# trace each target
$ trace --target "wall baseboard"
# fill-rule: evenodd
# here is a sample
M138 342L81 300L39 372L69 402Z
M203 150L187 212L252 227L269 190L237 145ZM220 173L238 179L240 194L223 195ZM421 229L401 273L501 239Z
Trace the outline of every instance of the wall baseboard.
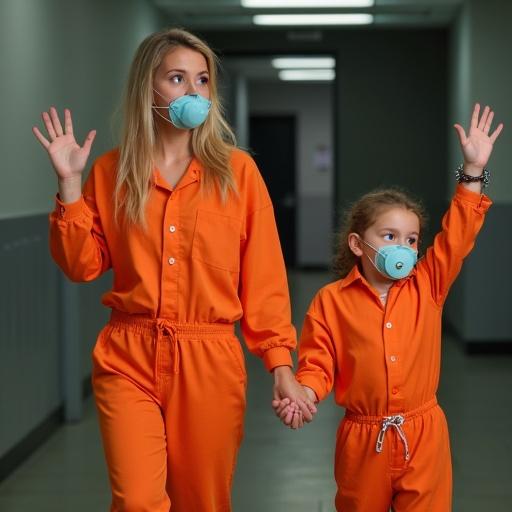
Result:
M56 432L64 423L64 410L62 405L53 411L37 426L19 442L0 458L0 483L8 477ZM83 399L88 398L92 393L92 386L90 377L83 378L82 389Z

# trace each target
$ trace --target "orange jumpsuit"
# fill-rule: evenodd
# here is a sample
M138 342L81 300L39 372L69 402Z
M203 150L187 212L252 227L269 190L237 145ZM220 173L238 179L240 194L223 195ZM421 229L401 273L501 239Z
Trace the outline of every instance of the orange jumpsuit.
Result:
M348 410L338 429L335 458L335 476L337 483L336 510L346 512L388 512L390 505L397 512L447 512L451 510L451 462L448 432L445 417L436 400L440 366L441 320L443 305L449 289L460 270L463 259L471 250L491 202L486 196L474 193L459 185L434 242L409 276L393 284L389 291L386 306L382 304L377 293L362 276L357 266L344 278L322 288L314 298L307 314L300 339L298 381L314 389L320 401L334 388L336 402Z
M114 274L113 289L102 297L102 303L113 310L111 320L100 333L93 352L93 385L113 495L111 511L150 512L226 512L231 510L230 486L244 426L246 374L243 353L232 326L238 319L249 351L261 357L269 370L279 365L292 365L290 351L297 344L291 320L287 280L270 198L254 161L245 153L236 149L231 156L237 190L224 204L217 190L210 193L201 191L202 165L194 158L176 188L171 188L156 169L146 211L147 229L116 224L113 217L113 197L118 151L114 150L97 159L84 186L82 199L69 205L59 201L50 218L50 244L53 257L69 278L75 281L90 281L112 267Z

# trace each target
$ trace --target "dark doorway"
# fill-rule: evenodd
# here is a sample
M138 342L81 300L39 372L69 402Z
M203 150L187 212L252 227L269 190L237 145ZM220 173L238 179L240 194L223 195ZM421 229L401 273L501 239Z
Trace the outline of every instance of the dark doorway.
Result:
M255 115L250 117L249 136L249 143L255 160L267 185L274 207L275 215L285 262L288 267L294 267L296 262L296 200L295 177L295 119L294 115L272 116L265 116Z

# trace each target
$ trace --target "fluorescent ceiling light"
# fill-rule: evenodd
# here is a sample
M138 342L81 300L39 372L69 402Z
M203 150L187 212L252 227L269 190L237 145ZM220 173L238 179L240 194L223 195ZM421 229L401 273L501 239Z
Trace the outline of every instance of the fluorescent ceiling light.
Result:
M329 7L352 8L361 8L372 7L376 1L372 0L241 0L241 6L248 8L316 8Z
M282 15L254 15L253 20L254 24L259 25L295 25L293 26L301 25L305 26L316 25L360 25L371 24L373 21L373 16L369 14L306 14L288 15L284 14Z
M330 81L334 80L335 76L335 71L332 69L289 69L285 70L281 70L278 75L281 80L290 81Z
M302 68L300 69L309 68L335 68L335 59L331 57L284 57L282 58L276 58L272 59L272 66L279 69L288 68Z

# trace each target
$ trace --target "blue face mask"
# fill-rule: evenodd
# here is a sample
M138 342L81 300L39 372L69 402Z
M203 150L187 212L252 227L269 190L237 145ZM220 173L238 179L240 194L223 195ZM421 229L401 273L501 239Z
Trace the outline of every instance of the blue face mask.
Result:
M376 252L374 261L369 256L368 258L380 273L389 278L394 280L398 280L408 276L413 269L417 261L417 252L409 247L400 245L386 245L377 249L361 238L359 239Z
M154 109L163 108L168 109L169 119L163 116L157 111L157 114L167 121L170 121L176 127L182 129L192 129L201 125L207 118L211 105L211 101L198 94L183 95L169 103L169 107L161 107L153 106ZM165 99L158 91L154 90L158 94Z

